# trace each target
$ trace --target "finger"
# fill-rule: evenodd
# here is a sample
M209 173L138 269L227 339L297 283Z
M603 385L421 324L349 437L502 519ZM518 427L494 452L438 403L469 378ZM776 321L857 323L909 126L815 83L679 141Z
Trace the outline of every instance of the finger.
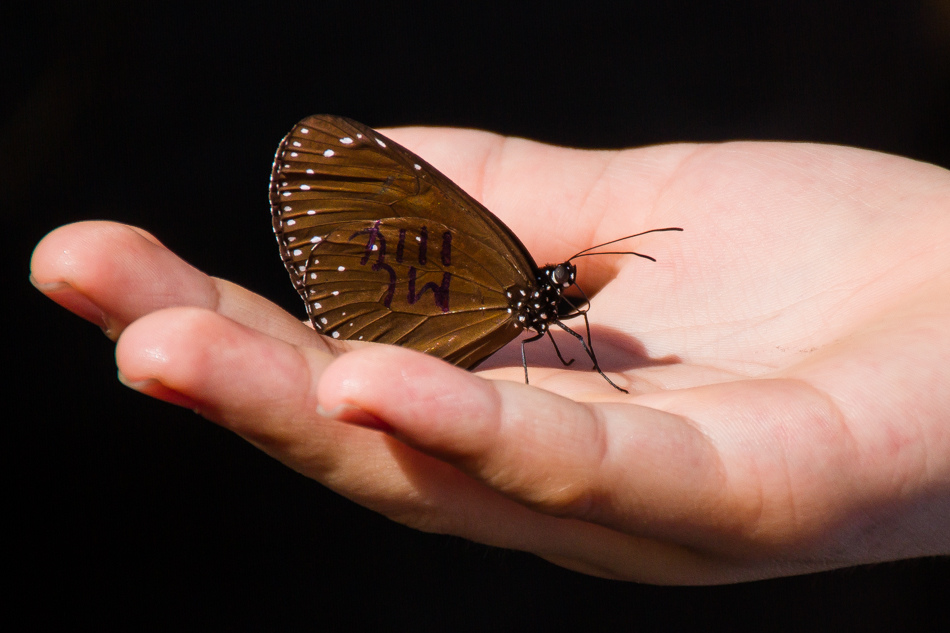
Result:
M122 382L144 394L197 410L201 415L237 433L286 464L375 509L409 516L413 503L391 503L400 497L419 498L403 472L406 465L393 461L396 453L405 464L419 457L426 463L414 465L421 472L432 465L439 471L440 481L462 476L447 474L451 469L390 440L383 435L359 427L330 420L318 414L317 383L334 356L318 348L291 345L206 310L191 308L173 308L154 312L132 323L121 335L115 351ZM431 498L418 505L429 506Z
M699 524L727 530L728 508L723 506L722 477L716 452L701 433L681 417L645 407L619 404L586 405L542 390L514 383L485 381L431 359L396 348L363 349L339 358L326 369L319 386L319 400L342 420L385 431L403 443L450 464L517 502L548 515L580 519L627 531L634 525L637 536L692 539Z
M120 336L116 349L116 358L122 381L143 393L189 407L260 445L277 447L300 442L307 430L295 424L301 410L314 410L317 403L311 401L313 375L333 357L327 352L312 348L297 348L227 319L210 311L192 308L173 308L154 312L133 322ZM258 425L251 422L257 418L267 423Z
M320 416L317 385L333 356L316 348L292 346L203 309L174 308L151 313L130 325L118 341L116 356L122 382L144 394L197 410L203 416L235 432L294 469L371 508L412 526L437 531L451 531L455 526L453 519L472 511L478 520L467 518L461 522L477 528L471 536L492 543L482 532L495 532L496 538L511 546L504 530L491 527L505 521L512 506L523 515L525 511L446 465L375 432ZM455 504L458 508L447 521L440 515ZM531 522L518 524L521 530Z
M602 576L660 582L689 582L714 574L716 568L707 558L677 544L634 537L596 525L544 515L506 497L454 467L373 430L338 422L317 414L322 381L333 362L331 355L313 348L292 346L203 309L174 308L151 313L129 325L118 342L116 356L124 383L144 393L196 409L203 416L235 432L289 466L353 500L409 526L433 532L450 533L492 545L534 552L567 567ZM451 387L462 375L477 383L484 381L419 353L377 345L384 353L394 351L422 360L440 381L450 373L455 374L446 384ZM406 368L388 364L388 373L397 374Z
M130 323L150 312L173 306L192 306L210 309L238 322L296 344L313 343L321 338L277 306L257 295L226 281L210 277L183 261L146 232L134 227L108 222L83 222L62 227L48 234L36 247L31 262L31 279L40 291L68 309L103 328L109 338L116 339Z

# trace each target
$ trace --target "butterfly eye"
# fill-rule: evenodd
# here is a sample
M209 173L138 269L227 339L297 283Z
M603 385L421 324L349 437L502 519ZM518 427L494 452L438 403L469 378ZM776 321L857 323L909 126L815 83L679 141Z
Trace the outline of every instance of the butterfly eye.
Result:
M571 264L565 263L557 266L551 271L551 279L554 284L565 288L573 284L575 280L576 268Z

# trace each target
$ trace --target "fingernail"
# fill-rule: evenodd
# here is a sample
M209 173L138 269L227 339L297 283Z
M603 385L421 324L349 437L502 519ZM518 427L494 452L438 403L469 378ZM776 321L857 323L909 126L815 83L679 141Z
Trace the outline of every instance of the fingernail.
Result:
M366 428L389 433L393 432L393 427L380 418L363 410L353 405L347 404L342 404L330 410L324 409L321 404L317 406L317 413L322 416L331 419L344 422Z
M120 372L118 372L118 379L124 385L138 392L163 401L197 411L199 407L199 402L181 393L167 387L158 380L153 378L136 381L129 380Z
M75 289L67 282L63 281L40 283L31 274L29 278L32 285L45 295L58 304L90 322L99 326L110 339L115 340L116 330L104 311L87 297Z

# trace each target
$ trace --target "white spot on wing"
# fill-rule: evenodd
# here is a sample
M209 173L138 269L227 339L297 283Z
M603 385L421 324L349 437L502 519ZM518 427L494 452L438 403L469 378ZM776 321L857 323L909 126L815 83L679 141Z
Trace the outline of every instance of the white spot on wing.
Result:
M292 226L296 224L296 221L293 219L289 219L285 222L288 226Z
M309 129L305 128L301 128L300 131L302 134L306 134L309 133Z
M310 239L311 243L318 243L322 241L322 238L319 236L315 236Z
M332 337L336 339L337 338L339 338L339 332L335 331L334 330L331 334Z
M316 211L311 209L312 210L308 210L307 213L309 215L315 215L316 213Z
M353 143L353 139L349 137L344 137L339 139L341 143L346 145L351 144Z
M298 256L302 255L302 251L300 249L296 249L292 252L294 256Z
M300 190L305 191L310 190L310 186L306 184L302 184L299 186Z
M323 152L323 156L328 158L333 156L335 153L332 149L328 149Z
M290 156L295 158L299 156L300 155L296 152L291 152ZM285 165L285 167L289 167L289 165Z
M299 141L295 141L291 144L296 147L301 147L301 143ZM294 155L293 153L292 155Z
M340 266L336 269L340 272L342 272L346 270L344 266Z
M377 138L375 139L378 145L384 148L386 147L386 145L381 139Z
M314 302L312 305L313 309L318 309L322 308L322 304L321 304L318 302Z
M331 295L335 296L339 295L339 291L335 291L337 290L331 292Z
M413 165L416 170L422 170L421 165L420 165L416 163Z
M306 173L312 175L314 174L314 170L312 169L308 169L307 168Z

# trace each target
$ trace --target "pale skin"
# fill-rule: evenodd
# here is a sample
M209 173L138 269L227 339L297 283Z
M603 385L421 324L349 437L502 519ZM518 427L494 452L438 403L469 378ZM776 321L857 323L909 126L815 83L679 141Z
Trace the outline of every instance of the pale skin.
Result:
M527 346L531 385L525 385L517 340L473 373L403 348L326 339L293 316L257 294L192 268L142 229L105 222L80 223L57 228L38 245L32 260L33 281L48 297L103 328L116 345L121 380L143 393L194 409L291 467L367 507L414 528L530 552L568 568L605 577L668 584L714 584L780 576L902 558L950 554L950 172L928 164L853 148L773 143L663 146L615 152L569 150L472 131L407 128L386 133L418 153L487 205L520 236L539 264L556 263L593 244L653 228L681 226L685 232L644 235L628 245L658 261L615 255L577 260L580 286L591 296L592 343L604 370L631 394L617 392L594 372L575 340L557 338L572 367L560 367L547 340ZM270 230L263 192L261 231Z

